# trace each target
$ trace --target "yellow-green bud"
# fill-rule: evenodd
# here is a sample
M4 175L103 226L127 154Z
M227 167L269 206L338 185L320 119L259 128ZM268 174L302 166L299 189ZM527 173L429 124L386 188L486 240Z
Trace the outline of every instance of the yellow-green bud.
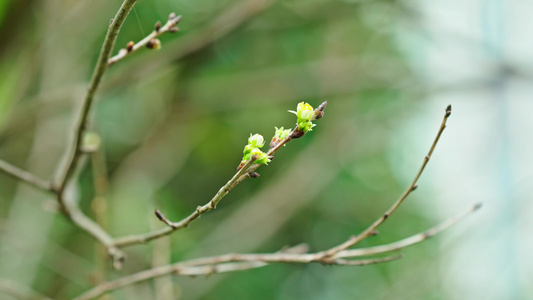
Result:
M311 131L312 129L315 125L311 121L313 118L315 113L313 107L307 103L305 102L300 102L297 107L297 111L288 111L297 115L297 125L300 130L304 132Z

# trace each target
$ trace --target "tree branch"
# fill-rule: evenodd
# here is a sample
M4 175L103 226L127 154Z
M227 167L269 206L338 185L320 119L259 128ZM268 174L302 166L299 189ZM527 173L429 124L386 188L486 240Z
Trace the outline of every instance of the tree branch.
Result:
M29 172L21 169L10 164L0 159L0 170L11 177L19 180L30 185L38 188L42 190L50 192L54 192L53 186L51 182L44 180Z
M452 226L481 207L481 202L449 219L426 231L393 243L372 247L340 251L329 258L324 256L322 251L310 254L306 253L307 247L302 244L277 253L267 254L228 254L219 256L200 258L142 271L110 282L102 283L75 299L80 300L92 299L113 290L129 285L173 273L182 276L197 276L239 271L262 267L272 263L309 263L316 262L333 265L354 266L360 266L391 261L402 258L400 255L359 260L351 260L345 258L354 258L385 253L400 250L406 247L414 245L428 239Z
M169 234L176 230L186 227L193 221L200 217L203 214L211 210L215 209L217 205L223 197L229 193L235 185L242 181L243 175L245 175L255 159L251 159L245 166L238 171L236 173L223 187L221 187L217 193L209 202L202 206L198 206L195 211L185 218L178 222L173 222L167 219L159 210L155 210L155 213L159 220L160 220L169 226L167 227L150 233L117 238L115 241L114 246L119 247L123 247L136 244L145 243L152 240Z
M438 132L428 153L425 157L422 164L410 185L407 188L399 198L385 213L366 229L357 236L353 236L343 243L324 252L324 257L330 257L339 252L350 248L372 234L382 223L386 221L391 214L394 213L403 202L417 187L417 182L424 170L440 138L440 137L446 126L446 122L451 113L451 105L448 105L445 111L445 114Z
M478 210L483 204L478 203L466 210L428 230L398 241L388 244L371 247L347 250L343 250L334 255L333 258L357 257L373 255L385 253L400 250L406 247L417 244L424 241L449 228L464 218Z
M177 222L173 222L166 218L159 210L155 210L156 217L170 227L144 234L133 235L115 239L115 247L124 247L137 244L142 244L169 234L179 229L187 227L192 222L208 211L215 209L218 203L237 185L245 179L251 176L254 171L262 165L260 164L254 164L252 159L238 169L237 173L233 176L231 180L226 183L209 202L202 206L198 206L195 211L185 218ZM267 155L272 157L281 147L293 139L301 137L305 134L296 127L293 132L270 148ZM327 105L327 101L325 101L315 109L315 114L311 121L319 119L324 115L324 111Z
M83 152L83 138L86 132L89 115L91 110L95 94L103 76L108 67L107 62L110 56L120 29L127 16L135 4L136 0L125 0L122 4L115 17L110 24L89 85L88 91L82 104L82 109L76 124L73 140L67 156L66 163L64 169L60 171L60 177L54 187L62 213L81 229L85 231L95 238L107 248L108 254L112 257L114 268L120 268L124 258L123 253L118 249L112 245L113 238L95 222L86 216L73 201L71 204L64 194L66 185L75 172Z
M83 153L82 148L82 141L87 128L88 119L92 106L95 94L100 84L102 78L108 67L108 61L111 55L118 34L123 23L137 0L125 0L112 21L109 27L95 68L91 80L88 91L82 104L82 109L77 121L70 152L68 155L67 163L64 169L61 173L62 175L57 183L58 194L62 195L66 185L73 174L78 164L80 158Z
M143 271L112 281L103 283L77 297L76 300L85 300L94 298L116 289L136 283L172 273L183 276L193 276L238 271L261 267L271 263L319 263L331 265L358 266L385 262L400 259L402 255L356 260L352 259L358 257L385 253L398 250L421 242L448 228L481 207L480 203L426 231L393 243L360 249L346 250L360 241L374 233L376 228L384 222L399 206L416 187L416 184L429 160L446 125L447 118L451 115L451 106L448 106L440 128L434 141L418 172L408 188L384 215L377 220L360 234L349 239L345 242L327 250L313 253L307 253L306 248L299 246L275 253L261 254L230 254L201 258L180 262ZM166 233L186 226L203 213L215 208L217 203L239 182L260 165L254 164L255 156L241 167L231 180L222 187L212 200L205 205L200 207L188 217L179 222L174 223L165 218L160 212L156 210L157 217L169 226L163 231ZM115 242L115 246L125 246L150 240L158 237L157 232L152 234L129 237ZM301 137L303 133L296 128L292 133L276 145L272 146L268 154L273 154L293 138ZM321 117L326 104L323 103L321 114L316 114L316 119Z
M319 262L333 265L358 266L388 262L402 258L401 254L389 257L358 260L353 260L339 259L327 261L313 260L317 256L313 254L297 253L300 251L290 251L300 246L297 246L280 252L267 254L229 254L190 260L146 270L108 282L103 283L75 298L74 300L86 300L95 298L113 290L136 283L144 281L169 274L173 274L181 276L192 276L207 275L246 270L265 266L271 263L302 263Z
M160 22L157 22L155 26L155 30L148 35L136 44L132 42L128 43L127 48L120 49L118 54L112 57L108 61L108 67L120 60L131 54L141 48L152 44L155 42L154 39L167 32L176 32L179 28L175 26L181 21L182 16L177 16L173 13L171 13L168 20L166 24L162 26Z

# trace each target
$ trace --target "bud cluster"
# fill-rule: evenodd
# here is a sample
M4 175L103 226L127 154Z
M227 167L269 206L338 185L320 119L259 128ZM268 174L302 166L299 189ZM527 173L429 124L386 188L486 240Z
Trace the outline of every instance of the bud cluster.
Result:
M291 134L291 129L284 129L284 127L279 128L275 127L275 133L271 140L270 144L270 148L274 148L277 145L284 139Z
M284 144L291 139L302 137L307 132L312 130L315 125L312 121L319 119L323 116L327 101L325 101L315 109L312 106L305 102L300 102L297 107L297 111L288 111L297 115L297 126L294 130L281 127L279 128L275 127L275 132L270 142L270 148L272 153L276 151L280 144ZM244 148L243 153L243 158L237 170L239 170L252 159L255 164L266 164L272 160L274 156L270 156L260 150L264 146L265 141L262 135L258 134L251 134L247 144Z

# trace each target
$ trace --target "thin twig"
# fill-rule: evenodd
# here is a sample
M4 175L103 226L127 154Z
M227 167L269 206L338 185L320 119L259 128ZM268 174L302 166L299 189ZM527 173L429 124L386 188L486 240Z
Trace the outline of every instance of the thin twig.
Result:
M357 257L373 255L385 253L400 250L406 247L414 245L426 240L447 229L455 224L464 218L478 210L482 205L481 203L477 203L468 209L450 218L428 230L398 241L388 244L371 247L347 250L341 251L334 255L333 258Z
M442 133L446 126L446 122L451 113L451 105L448 105L445 111L445 114L438 132L428 153L425 157L422 164L413 180L401 196L397 200L385 213L366 229L358 235L350 237L347 241L324 252L324 257L330 257L339 252L350 248L372 234L376 229L380 225L387 220L390 215L396 211L396 210L411 193L411 192L417 188L417 182L424 170L439 140Z
M217 41L220 40L243 25L254 17L265 11L279 0L241 0L210 19L206 25L192 31L187 35L180 39L180 43L174 43L170 44L165 49L172 55L160 55L155 59L150 61L149 65L142 59L130 64L121 71L117 77L109 80L105 86L115 88L120 85L140 79L140 73L143 77L171 64L175 61L181 59L205 49ZM142 70L141 72L132 72L131 70Z
M113 281L101 284L75 299L80 300L92 299L113 290L129 285L173 273L182 276L195 276L247 270L265 266L271 263L309 263L316 262L335 265L358 266L386 262L402 258L401 255L360 260L352 260L346 259L378 254L395 251L417 244L445 230L481 207L480 202L467 210L426 231L393 243L372 247L341 251L330 257L324 257L323 252L311 253L303 253L307 248L301 245L290 248L285 251L271 254L229 254L218 256L200 258L142 271Z
M354 266L359 266L387 262L399 259L403 256L397 255L388 257L358 260L339 259L330 261L314 260L312 259L318 257L314 254L299 253L292 251L290 247L288 251L283 251L275 253L263 254L229 254L186 261L146 270L108 282L99 285L79 296L74 300L85 300L94 298L116 289L136 283L144 281L169 274L173 274L181 276L196 276L239 271L261 267L271 263L304 263L317 262L335 265Z
M385 262L400 259L402 255L357 260L352 258L384 253L398 250L421 242L448 228L463 218L480 208L482 204L477 204L465 211L426 231L396 242L379 246L351 250L347 249L374 233L376 228L390 216L416 187L416 183L428 162L445 127L447 119L451 113L451 106L448 106L442 123L438 133L423 163L414 179L408 188L386 213L360 234L333 248L315 253L306 253L306 250L300 251L281 251L276 253L260 254L229 254L218 256L200 258L146 270L112 281L103 283L84 293L75 299L80 300L91 299L102 295L110 291L129 285L173 273L177 275L186 276L208 275L219 273L245 270L264 266L271 263L319 263L331 265L358 266ZM251 172L255 166L252 159L245 164L225 186L231 188L243 175ZM188 223L187 218L177 223L171 222L156 210L156 213L161 220L171 227L182 222ZM274 146L268 154L272 154L284 144L292 139L297 129L280 143L278 147ZM212 205L213 199L206 205L213 208L218 202ZM198 207L197 212L201 211L202 207ZM219 202L221 198L217 198Z
M62 213L70 219L77 226L88 233L102 243L107 248L108 254L112 257L114 267L119 268L124 258L123 253L118 249L112 245L113 238L95 222L86 216L73 201L71 204L64 194L65 188L69 180L74 174L83 153L82 145L83 138L86 132L89 114L91 110L95 94L103 76L108 67L107 62L110 56L120 29L127 16L135 4L136 0L125 0L122 4L115 17L112 21L109 27L96 65L91 80L88 91L82 104L82 109L77 121L70 151L64 168L60 173L61 176L55 184L55 188Z
M111 257L114 269L120 269L125 259L124 253L114 245L114 240L106 230L102 228L99 224L95 222L84 214L76 204L72 203L69 199L65 199L64 206L65 204L65 211L67 211L69 219L79 228L86 232L93 237L106 248L107 254Z
M179 229L188 227L190 223L205 213L216 208L217 204L237 185L245 179L249 177L262 164L253 164L254 160L250 160L238 170L231 180L226 183L209 202L202 206L198 206L195 211L185 218L177 222L172 222L167 218L158 210L155 211L156 216L164 223L169 226L149 233L127 236L115 239L115 247L124 247L137 244L142 244L169 234ZM293 132L267 151L267 156L272 156L284 145L293 139L304 135L305 134L296 127ZM328 101L323 101L315 110L315 114L311 121L322 118Z
M148 35L136 44L131 43L127 45L127 47L120 50L118 54L112 57L108 61L108 67L120 60L131 54L141 48L150 45L154 39L167 32L176 32L179 28L175 26L181 21L181 15L177 16L173 13L171 13L168 20L166 24L161 26L160 22L156 23L155 30Z
M108 67L107 63L111 55L118 34L123 23L137 0L125 0L112 21L109 27L95 68L91 80L88 91L82 104L82 109L77 121L70 151L65 167L62 171L57 186L58 193L62 195L66 185L70 178L73 174L78 165L79 160L82 154L82 141L87 128L88 119L92 106L95 94L100 84L102 78Z
M1 171L10 176L23 182L38 188L42 190L50 192L54 192L53 186L51 182L42 179L38 177L34 174L14 166L0 159L0 171Z
M185 218L178 222L172 222L165 217L159 210L155 211L156 216L163 222L169 226L151 233L122 237L124 238L117 238L113 244L117 247L123 247L141 243L145 243L152 240L169 234L174 231L185 227L205 213L216 208L216 206L225 195L227 195L240 179L248 170L253 163L254 159L251 159L222 187L221 187L217 193L209 202L202 206L198 206L195 211Z

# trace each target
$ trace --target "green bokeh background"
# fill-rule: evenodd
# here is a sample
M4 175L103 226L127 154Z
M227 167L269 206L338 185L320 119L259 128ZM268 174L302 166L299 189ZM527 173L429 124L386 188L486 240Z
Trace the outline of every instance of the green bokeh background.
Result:
M285 246L307 243L314 252L336 245L369 225L400 195L410 178L398 176L398 165L414 174L419 166L395 160L397 128L404 125L413 109L424 105L424 96L431 92L422 76L416 75L408 59L417 53L416 42L406 54L404 34L422 20L408 1L266 0L226 1L140 0L124 24L114 54L130 40L138 41L151 31L157 19L164 21L172 10L183 16L179 33L163 35L161 51L142 50L111 67L105 75L92 116L92 128L102 139L103 155L87 159L71 192L89 216L98 220L114 237L144 232L163 227L152 214L156 207L172 220L180 219L207 202L234 173L249 133L262 133L268 140L277 126L293 127L295 117L287 112L303 100L315 106L328 99L326 114L311 133L280 150L270 165L259 168L260 178L243 182L222 201L215 211L206 214L187 228L153 243L126 248L127 260L122 271L112 271L98 243L53 211L55 200L0 173L0 278L25 285L53 299L70 299L103 280L109 280L162 264L189 258L233 252L274 252ZM0 158L46 178L52 178L63 157L109 21L121 1L24 0L0 2ZM438 238L404 250L405 259L391 263L359 267L277 264L249 271L195 278L167 277L120 289L102 299L447 299L438 257L443 250ZM395 241L428 228L440 220L416 206L431 189L416 193L380 230L380 234L361 242L362 247ZM414 161L421 161L434 136L422 134L416 138L428 147L417 148L404 141ZM105 207L96 213L94 180L104 180ZM436 132L444 107L431 112L431 122L424 125Z

